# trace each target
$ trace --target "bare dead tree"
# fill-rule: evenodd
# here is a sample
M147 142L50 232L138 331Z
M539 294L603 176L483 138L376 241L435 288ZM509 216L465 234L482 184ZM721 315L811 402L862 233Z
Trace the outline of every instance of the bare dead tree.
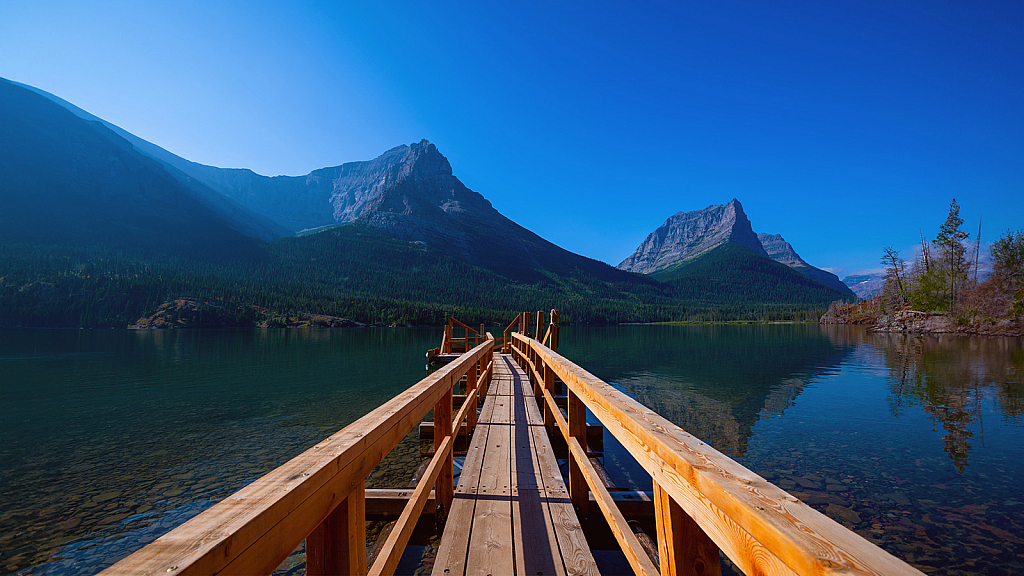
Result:
M906 290L903 277L901 279L901 273L905 273L905 264L904 259L900 258L899 251L895 249L891 245L884 248L884 254L882 259L882 263L887 266L887 273L895 280L899 295L902 301L906 302Z
M924 272L927 273L930 268L930 249L926 241L920 227L919 232L921 241L923 261L924 261Z

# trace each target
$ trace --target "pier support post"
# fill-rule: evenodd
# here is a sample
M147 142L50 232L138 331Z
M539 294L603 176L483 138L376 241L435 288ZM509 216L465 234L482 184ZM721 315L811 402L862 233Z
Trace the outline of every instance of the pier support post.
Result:
M688 514L661 487L654 479L653 488L661 576L688 576L692 575L711 576L721 576L721 564L718 547Z
M589 505L589 488L581 466L570 453L569 462L569 489L571 501L581 519L587 516ZM576 438L585 451L587 443L586 407L571 389L567 391L567 422L570 438Z
M366 574L365 491L363 484L359 483L353 490L323 521L306 539L306 573L313 576Z
M553 308L550 313L551 325L550 323L551 337L549 348L554 352L558 352L559 338L559 312Z
M439 449L446 437L452 435L452 389L453 383L449 380L443 397L434 406L434 445L435 451ZM443 514L445 518L450 510L454 496L453 477L453 451L449 451L446 464L442 466L435 483L435 501L443 507Z

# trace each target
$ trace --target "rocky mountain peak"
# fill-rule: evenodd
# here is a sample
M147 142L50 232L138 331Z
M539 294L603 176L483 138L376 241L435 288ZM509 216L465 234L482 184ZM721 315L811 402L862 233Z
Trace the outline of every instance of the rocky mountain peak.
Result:
M757 235L769 257L778 262L790 267L806 276L849 296L854 296L849 287L845 284L835 275L827 271L819 269L809 264L800 257L790 243L779 234L758 233Z
M784 239L780 234L776 234L758 233L757 236L768 255L774 260L791 267L804 266L810 266L807 262L802 259L795 251L791 244Z
M679 212L667 219L663 225L650 234L633 254L618 265L619 269L640 273L648 274L696 257L727 242L736 242L762 255L767 255L743 210L741 203L735 198L723 205L712 205L702 210Z

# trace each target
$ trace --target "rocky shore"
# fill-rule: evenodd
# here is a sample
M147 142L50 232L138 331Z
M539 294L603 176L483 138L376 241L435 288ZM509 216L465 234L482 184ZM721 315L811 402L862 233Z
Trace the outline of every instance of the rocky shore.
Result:
M153 314L139 319L127 328L133 329L208 328L251 327L267 328L280 327L319 327L326 328L349 327L363 327L367 325L344 318L319 314L295 313L276 313L253 305L232 307L213 302L200 301L190 298L179 298L160 305Z
M868 325L871 332L903 333L935 333L1017 337L1024 336L1024 318L1011 316L992 318L980 318L976 317L966 321L960 321L943 312L925 312L904 308L889 314L882 313L880 304L877 299L850 304L834 305L821 317L819 324L849 324Z

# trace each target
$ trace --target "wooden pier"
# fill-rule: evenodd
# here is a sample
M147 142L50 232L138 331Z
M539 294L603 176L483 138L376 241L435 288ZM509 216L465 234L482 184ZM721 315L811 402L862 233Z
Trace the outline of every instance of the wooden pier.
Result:
M450 320L441 345L427 357L444 355L449 363L379 408L106 570L103 574L270 574L305 540L308 574L393 574L424 509L444 523L433 575L567 575L600 573L583 529L595 522L607 526L636 575L713 575L721 573L720 553L747 575L906 575L922 573L806 505L558 354L558 315L553 310L545 332L544 314L521 314L498 338ZM369 491L364 488L365 477L433 409L433 456L412 490ZM649 494L612 493L588 443L588 410L652 477ZM399 513L392 530L377 543L372 565L367 566L365 527L368 514L388 514ZM655 517L658 550L643 545L626 518L637 513ZM457 487L453 479L454 444L461 430L471 439ZM568 451L568 476L562 475L553 447L557 443ZM466 391L453 418L453 390ZM455 326L466 330L463 338L453 337Z

